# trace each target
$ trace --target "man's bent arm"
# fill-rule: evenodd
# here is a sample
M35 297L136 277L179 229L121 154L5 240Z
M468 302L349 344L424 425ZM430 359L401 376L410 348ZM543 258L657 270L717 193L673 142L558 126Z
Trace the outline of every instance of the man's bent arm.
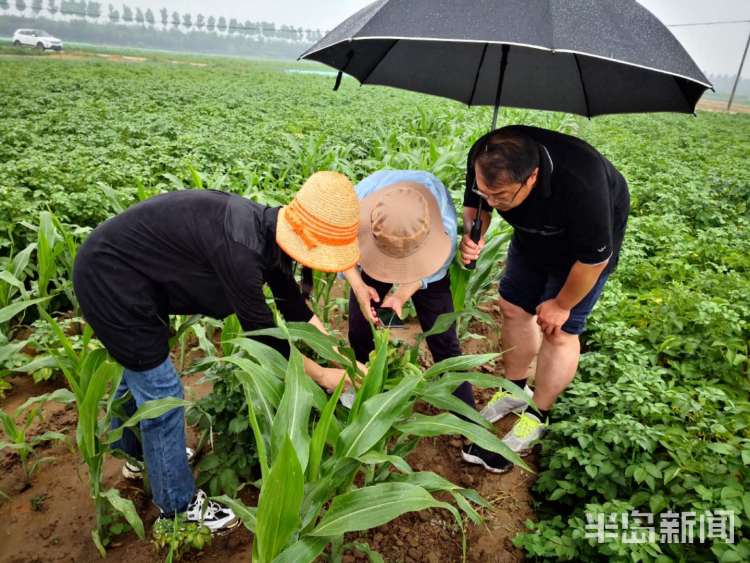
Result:
M558 305L564 309L569 310L573 308L592 290L600 276L608 264L609 260L593 265L583 263L578 261L573 265L564 285L559 292L556 298Z

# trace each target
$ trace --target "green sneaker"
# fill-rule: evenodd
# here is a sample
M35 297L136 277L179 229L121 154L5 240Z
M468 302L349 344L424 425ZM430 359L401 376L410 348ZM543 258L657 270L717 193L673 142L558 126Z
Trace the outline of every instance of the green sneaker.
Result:
M487 405L482 409L480 413L484 418L493 423L501 419L512 412L520 414L524 411L528 405L525 401L520 400L513 396L510 392L503 390L498 390L493 396ZM526 385L523 391L531 398L533 395L533 391Z
M529 413L523 413L510 431L503 437L503 442L513 451L522 455L527 455L531 450L535 442L543 436L547 429L547 424L541 421L536 415Z

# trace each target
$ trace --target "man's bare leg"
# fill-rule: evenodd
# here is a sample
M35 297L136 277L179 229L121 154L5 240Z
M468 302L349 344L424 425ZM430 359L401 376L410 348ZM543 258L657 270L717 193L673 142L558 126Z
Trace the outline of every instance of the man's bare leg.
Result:
M561 331L555 336L544 336L537 360L535 383L534 401L541 410L549 411L557 398L572 381L576 372L580 355L580 342L578 336Z
M546 431L549 412L557 398L574 378L580 353L579 337L560 331L557 335L551 336L544 335L537 359L533 400L541 412L541 416L528 411L521 415L512 428L503 438L503 442L512 450L522 455L530 450ZM495 466L497 471L512 467L512 463L506 462L505 467ZM521 370L520 357L519 364L511 367ZM539 327L535 328L539 335Z
M530 365L540 348L541 340L541 333L533 315L501 298L500 307L503 316L502 339L503 361L506 378L513 381L525 379Z

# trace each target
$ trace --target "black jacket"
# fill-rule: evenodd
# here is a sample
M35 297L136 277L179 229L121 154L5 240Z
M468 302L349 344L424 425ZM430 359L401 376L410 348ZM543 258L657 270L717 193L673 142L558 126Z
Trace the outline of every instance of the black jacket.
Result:
M85 317L112 355L127 368L141 371L158 366L168 356L169 314L201 314L221 319L236 312L244 330L250 330L274 326L274 320L263 293L264 282L268 284L284 317L291 321L308 321L312 316L292 275L291 263L274 242L278 208L265 207L238 196L210 190L187 190L159 195L132 207L98 226L79 249L74 269L74 288ZM267 339L267 343L287 353L289 348L279 339Z

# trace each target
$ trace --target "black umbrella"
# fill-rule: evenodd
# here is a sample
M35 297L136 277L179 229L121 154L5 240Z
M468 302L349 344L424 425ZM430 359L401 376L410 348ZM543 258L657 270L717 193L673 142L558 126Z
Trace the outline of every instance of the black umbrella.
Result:
M710 83L671 32L636 0L377 0L347 19L299 58L322 62L339 70L336 90L345 71L364 84L386 85L458 100L469 105L494 105L492 129L495 129L500 105L569 112L589 117L610 113L671 111L691 113ZM480 235L480 222L476 219L470 237L477 243Z
M386 85L449 98L471 105L495 105L570 112L588 117L611 113L670 111L692 113L699 98L711 85L669 29L635 0L378 0L351 16L300 57L318 61L356 77L362 84ZM498 88L503 60L508 63L502 89Z

